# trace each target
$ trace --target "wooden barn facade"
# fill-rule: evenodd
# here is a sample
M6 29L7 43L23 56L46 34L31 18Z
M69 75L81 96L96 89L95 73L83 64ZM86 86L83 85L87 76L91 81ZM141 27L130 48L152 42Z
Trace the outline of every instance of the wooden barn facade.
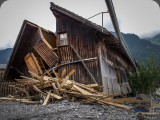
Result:
M110 94L126 94L131 91L129 86L127 77L127 73L135 70L135 64L127 54L127 52L121 44L119 40L108 31L104 28L93 23L51 2L51 6L50 8L56 18L56 33L47 30L35 24L25 20L23 23L12 53L4 76L6 80L13 80L16 78L20 78L20 76L30 76L29 71L31 71L39 75L45 75L46 71L50 71L54 68L60 75L65 68L68 73L72 69L76 70L75 74L70 77L70 80L74 80L78 82L86 84L97 83L103 86L103 92ZM51 72L47 74L52 74Z
M56 18L56 24L57 42L58 52L59 58L61 63L65 63L74 61L87 59L91 59L90 61L86 61L85 64L93 76L93 78L85 68L85 67L81 62L73 64L69 64L58 69L60 73L65 66L69 69L73 68L76 69L76 73L72 79L85 84L90 83L94 83L94 78L97 83L103 85L103 91L110 94L116 93L121 94L125 94L130 92L130 88L128 84L127 73L135 70L135 64L130 59L127 54L127 52L121 44L121 42L108 31L106 29L91 22L53 3L51 3L51 10ZM94 61L93 58L97 58Z

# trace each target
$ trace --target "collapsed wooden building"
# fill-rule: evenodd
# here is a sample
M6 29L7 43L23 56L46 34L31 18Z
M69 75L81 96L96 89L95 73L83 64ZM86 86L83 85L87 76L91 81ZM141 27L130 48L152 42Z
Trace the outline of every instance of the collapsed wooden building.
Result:
M51 74L52 69L56 70L60 74L64 68L67 70L67 74L72 68L76 70L75 74L70 77L71 80L75 80L77 82L86 84L97 83L103 86L103 92L110 94L128 94L131 90L129 84L128 85L127 73L135 71L135 65L134 60L129 57L124 47L118 39L107 30L98 25L95 24L86 19L79 16L51 2L51 6L50 8L56 18L56 33L46 30L42 28L35 24L28 21L24 21L16 42L5 73L5 80L13 80L16 78L20 78L20 75L26 76L30 76L29 71L31 71L39 75Z

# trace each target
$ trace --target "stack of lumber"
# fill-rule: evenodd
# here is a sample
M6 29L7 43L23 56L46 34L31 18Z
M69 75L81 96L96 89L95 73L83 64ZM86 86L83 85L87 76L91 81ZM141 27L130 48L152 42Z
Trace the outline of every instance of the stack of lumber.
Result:
M68 76L64 76L66 73L66 69L64 69L61 75L59 75L53 70L55 77L44 76L40 76L34 73L29 71L29 73L33 76L32 78L23 76L20 77L23 79L17 79L15 80L19 83L15 85L11 85L10 87L14 88L16 92L15 96L10 96L6 98L0 98L2 100L14 100L19 102L30 103L40 103L40 99L42 102L42 105L45 105L51 101L69 99L76 99L94 103L110 105L129 110L131 107L125 105L123 104L127 101L131 101L132 102L137 100L133 98L125 98L113 99L114 96L117 96L117 94L111 94L113 95L106 94L102 92L98 92L96 89L102 87L97 84L89 84L87 85L75 82L74 80L69 80L69 77L73 75L76 71L74 69L70 71L67 75Z

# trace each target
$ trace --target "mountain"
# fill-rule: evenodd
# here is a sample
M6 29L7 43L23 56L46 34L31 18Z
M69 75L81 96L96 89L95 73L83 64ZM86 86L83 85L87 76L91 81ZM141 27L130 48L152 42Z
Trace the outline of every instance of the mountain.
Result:
M133 34L126 34L122 33L123 36L134 58L135 58L137 62L142 62L140 61L146 62L148 59L148 57L153 57L151 56L155 57L156 63L160 64L160 56L159 52L160 50L160 46L158 45L153 44L149 41L148 41L145 39L140 39L137 35Z
M158 34L152 38L151 38L147 40L154 44L156 45L160 45L160 33Z
M0 64L7 64L8 61L12 51L12 48L6 48L8 49L0 50Z

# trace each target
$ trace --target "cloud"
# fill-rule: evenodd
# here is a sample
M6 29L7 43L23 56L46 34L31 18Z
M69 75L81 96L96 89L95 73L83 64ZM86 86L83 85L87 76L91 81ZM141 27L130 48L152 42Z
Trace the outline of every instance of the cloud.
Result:
M151 38L157 35L158 34L160 34L160 29L159 31L160 27L159 29L156 29L150 32L143 33L140 37L143 38Z
M160 25L160 10L156 3L151 0L124 0L116 1L118 0L113 0L114 6L115 6L115 10L117 14L118 20L119 18L121 22L120 27L121 25L121 31L125 33L134 33L140 36L140 37L145 35L143 34L153 33L153 31L160 31L160 28L158 28L156 27Z
M100 12L104 12L107 11L107 8L104 0L80 0L26 0L9 0L6 2L4 2L0 9L0 48L8 47L9 46L13 47L13 45L17 37L24 19L26 19L43 27L54 32L55 32L56 28L56 21L54 16L50 10L50 2L53 2L85 18L88 18ZM145 34L149 35L151 32L150 36L151 35L160 31L160 21L160 10L156 3L151 0L113 0L113 2L119 23L121 31L125 33L134 33L140 36L141 37L145 36ZM113 26L112 26L109 14L104 14L104 26L109 30L113 31ZM102 25L102 16L100 15L96 17L89 20L96 23L100 25Z

